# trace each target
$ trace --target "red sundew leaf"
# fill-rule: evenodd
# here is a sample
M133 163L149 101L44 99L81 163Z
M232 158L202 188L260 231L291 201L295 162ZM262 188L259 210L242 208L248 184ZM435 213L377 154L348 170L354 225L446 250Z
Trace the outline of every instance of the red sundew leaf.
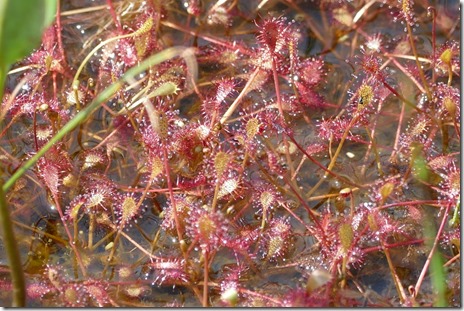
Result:
M338 118L331 118L333 119L323 120L317 125L319 133L319 137L326 140L334 139L338 140L342 138L344 133L346 130L350 122L348 119L342 118L344 119ZM350 134L348 139L354 137Z
M13 290L13 286L11 281L0 280L0 290L4 291L5 292L11 292Z
M57 29L56 25L52 25L46 29L42 37L42 44L40 48L32 53L27 59L28 63L39 65L41 70L41 74L45 74L49 71L56 72L63 74L65 72L63 67L61 64L62 56L58 50L57 35L56 36Z
M49 163L45 163L42 167L39 168L39 172L45 183L49 189L54 195L58 194L58 189L60 181L58 168L54 165Z
M292 229L288 218L275 218L270 221L269 227L266 231L265 239L262 241L266 241L266 259L272 261L279 260L277 259L281 258L288 252L291 241Z
M184 227L186 222L189 217L187 216L192 208L198 208L199 202L191 197L183 195L174 195L175 200L176 204L175 205L180 226L180 227ZM176 224L174 216L174 211L172 205L169 203L167 207L165 208L160 216L163 220L161 226L164 230L170 234L176 234Z
M33 95L25 94L20 94L15 97L10 107L8 107L8 112L11 117L15 117L20 116L24 114L30 116L36 111L38 106L45 101L43 93L39 92L35 92ZM5 96L4 103L7 103L9 99L9 96Z
M434 171L439 173L441 171L446 171L448 168L448 166L452 165L453 161L453 157L446 155L441 155L429 160L427 164Z
M312 86L308 86L307 84L296 82L295 84L300 94L300 101L303 105L307 107L318 108L322 108L324 105L324 101L323 97L312 89Z
M74 282L68 283L64 285L61 291L60 297L64 306L69 307L85 307L87 303L88 297L86 297L85 290L81 284Z
M130 124L128 117L123 115L119 115L114 117L112 121L114 127L117 131L118 135L118 140L121 140L125 142L132 138L135 132L133 128Z
M30 300L31 299L37 300L43 298L44 295L51 292L56 290L56 288L52 287L49 285L41 283L33 283L28 285L26 289L27 296Z
M109 304L110 300L107 290L108 286L100 281L93 280L89 280L82 283L83 287L90 297L95 301L97 306L99 307L103 307Z
M189 280L189 276L185 272L185 262L183 259L173 258L162 258L164 259L159 259L152 263L148 264L150 268L154 270L156 276L152 283L153 284L159 284L182 283L187 283Z
M261 226L262 230L265 226L267 226L271 217L272 213L272 209L276 207L278 203L281 199L281 195L278 191L273 185L266 183L260 183L253 189L253 201L256 208L256 213L260 215L262 220L261 221Z
M398 2L401 4L398 4L399 8L399 12L398 14L400 18L404 19L410 26L414 26L416 20L414 16L413 1L411 0L403 0Z
M300 63L298 74L298 81L307 85L308 86L314 86L320 83L326 74L323 70L324 62L319 59L306 59Z
M453 71L455 70L460 71L460 46L458 42L453 40L446 42L438 48L436 56L437 57L436 61L438 66L442 67L446 67L451 66ZM447 68L440 68L447 74Z
M118 51L118 56L120 60L124 63L127 68L131 67L137 63L138 59L137 55L138 55L136 47L132 42L132 40L128 39L122 39L115 48L115 51Z
M382 66L383 62L382 59L371 54L364 54L361 63L361 65L366 73L370 74L378 78L376 79L381 81L385 79L384 74L382 70Z
M79 195L74 198L69 204L66 208L66 217L69 219L77 219L79 211L80 211L81 207L83 207L87 200L87 198L83 195Z
M327 148L328 147L321 143L313 143L306 147L305 151L310 155L314 155L321 152L326 150Z
M452 118L458 122L460 122L460 112L461 108L460 101L460 89L450 86L440 82L436 84L435 90L433 96L434 97L433 104L435 105L435 109L440 113L439 117L442 119L448 115Z
M139 212L140 208L137 201L134 197L130 195L126 195L126 197L125 195L119 204L118 202L117 208L120 215L119 219L120 223L120 225L122 228L126 226L129 222L131 220L135 217L136 217Z
M223 241L227 240L228 228L228 222L224 215L219 211L211 212L203 207L196 207L189 211L189 216L186 220L187 234L193 239L198 239L200 245L202 249L215 249L222 245Z
M197 58L199 63L206 64L213 64L217 66L220 64L234 67L237 60L239 59L240 55L238 51L240 48L235 49L232 47L229 48L227 47L216 45L211 44L211 45L202 46L198 47L198 51Z
M149 8L146 13L141 15L135 25L135 29L137 29L137 35L133 39L135 48L137 52L137 56L141 61L145 55L149 55L155 49L157 45L156 36L156 28L155 26L159 21L161 17L161 12L154 12Z
M219 82L217 84L217 90L215 98L216 102L220 103L228 96L234 91L237 85L233 78L229 78L231 79L223 79Z
M81 170L83 171L104 167L106 166L108 162L108 158L107 157L104 153L97 149L92 149L94 150L90 150L83 152L82 157L82 165Z
M173 148L178 155L181 159L185 159L187 164L190 168L195 169L201 162L203 158L203 142L200 137L200 134L197 127L192 124L188 124L190 125L184 126L174 133L172 141Z
M55 25L52 25L45 30L42 36L42 45L45 51L53 51L56 46L57 42L56 27Z
M277 53L283 49L286 44L286 26L282 18L276 18L272 17L265 20L259 27L259 33L257 37L258 41L265 47L269 50L271 54Z

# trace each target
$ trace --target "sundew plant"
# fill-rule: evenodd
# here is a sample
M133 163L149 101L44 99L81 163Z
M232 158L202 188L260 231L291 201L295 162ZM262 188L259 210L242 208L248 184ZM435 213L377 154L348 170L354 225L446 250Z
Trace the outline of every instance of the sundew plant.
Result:
M460 119L460 5L458 1L404 0L211 0L58 0L52 11L53 22L47 24L35 49L0 73L5 80L0 109L0 202L3 232L0 241L0 306L53 307L404 307L461 306L460 261ZM5 15L0 20L16 19L16 27L23 28L21 17ZM6 40L1 51L8 51L15 45ZM31 1L38 8L44 1Z

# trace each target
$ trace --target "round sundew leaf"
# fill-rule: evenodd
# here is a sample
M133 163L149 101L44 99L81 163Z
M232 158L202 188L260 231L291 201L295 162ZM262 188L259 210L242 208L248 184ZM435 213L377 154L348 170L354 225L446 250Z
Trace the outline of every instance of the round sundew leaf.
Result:
M125 226L130 220L132 218L137 214L137 204L135 200L131 197L126 197L123 202L121 208L122 211L121 222Z
M268 209L273 203L275 199L274 195L269 191L264 191L260 196L260 202L262 205L264 209Z
M246 127L247 138L249 139L253 139L259 131L260 124L258 119L256 118L252 118L247 122Z
M217 174L219 178L222 177L222 176L226 169L229 162L230 158L228 154L224 152L219 152L214 159L214 166Z

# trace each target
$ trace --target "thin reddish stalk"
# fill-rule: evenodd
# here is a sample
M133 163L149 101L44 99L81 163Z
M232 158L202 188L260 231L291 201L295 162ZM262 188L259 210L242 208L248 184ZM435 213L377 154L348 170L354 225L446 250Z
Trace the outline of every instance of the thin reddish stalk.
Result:
M63 46L61 31L62 31L61 18L61 13L60 0L57 0L57 6L56 21L56 25L57 27L56 32L58 44L58 48L60 53L61 59L61 61L65 64L66 64L66 60L65 53Z
M328 172L332 171L332 170L336 163L338 157L340 153L346 139L352 127L356 122L358 118L358 117L357 113L352 119L347 127L344 132L342 137L341 138L337 148L329 164L323 177L319 179L319 180L311 189L306 195L307 197L311 197L311 196L322 184L326 179L329 174Z
M199 34L197 30L194 30L186 29L169 21L163 20L162 19L161 24L168 27L181 31L196 37L196 36L200 37L205 40L225 47L230 49L237 50L246 55L250 55L250 51L242 46L238 44L228 42L216 37L209 35Z
M398 151L398 145L401 133L401 130L404 116L405 110L405 104L403 101L401 104L401 111L399 117L397 129L395 137L394 145L393 146L393 150L390 156L390 161L392 161L396 155L396 154Z
M276 66L276 62L274 58L272 60L272 69L274 84L276 99L278 109L280 118L281 126L286 126L286 122L284 112L282 107L281 94L280 87L278 79L279 79ZM291 175L295 174L294 173L294 168L292 164L293 163L290 157L289 150L289 143L285 134L282 134L284 146L285 146L285 155L288 167L290 168ZM295 181L291 179L290 182L294 183L296 187L296 181Z
M115 11L114 6L112 2L112 0L106 0L108 7L109 10L112 17L114 23L117 29L118 29L118 33L121 34L123 33L122 27L117 15Z
M326 172L328 174L333 176L339 180L345 183L355 187L360 187L359 185L352 182L346 178L343 177L339 175L334 172L329 170L323 165L313 157L307 153L305 149L298 143L292 135L287 133L287 135L290 139L304 155L320 168Z
M204 269L203 274L204 272L203 287L203 291L202 306L204 307L208 307L208 262L208 251L204 251L203 256L204 254Z
M431 6L427 8L428 12L428 13L432 15L432 61L431 65L432 69L432 84L434 84L436 79L435 67L436 49L436 12L435 8Z
M58 199L57 195L54 193L52 193L53 199L54 199L55 207L59 214L62 223L66 233L68 237L68 242L76 257L77 262L79 265L83 277L87 277L87 272L81 258L80 254L75 245L74 240L70 232L68 227Z
M413 38L411 27L407 21L406 24L407 29L408 33L408 36L410 41L410 45L414 54L417 68L424 87L425 88L428 100L432 100L432 95L431 95L427 80L426 81L425 76L421 65L418 58L418 55L414 41L414 36Z
M416 297L420 290L420 288L425 278L425 276L427 272L433 256L439 243L440 238L444 229L451 205L449 204L448 204L445 209L441 223L439 229L437 233L431 250L422 269L421 273L418 279L414 288L414 297L415 295Z
M403 206L407 206L426 205L438 207L440 207L440 205L438 201L436 200L419 200L415 201L404 201L387 204L377 207L380 209L385 209L393 207Z
M401 303L404 303L407 299L406 292L404 288L393 264L392 261L389 249L384 247L383 246L384 242L383 240L381 241L382 245L382 250L383 250L386 257L391 274L400 299Z
M447 267L451 265L451 264L459 259L460 259L460 253L459 253L445 263L443 266L443 267Z
M290 214L304 226L309 233L313 234L314 230L309 226L297 215L283 202L279 202L280 205Z
M324 229L321 225L319 221L316 216L316 212L311 209L306 202L299 194L294 188L293 185L288 182L287 183L287 184L295 195L306 210L308 213L310 217L318 228L323 240L322 242L326 245L328 245L328 242L326 234Z
M34 139L35 151L37 152L39 150L37 136L37 123L36 110L34 110L33 117L33 133Z
M272 59L272 69L274 84L276 98L277 106L279 111L280 119L283 126L285 123L285 118L281 100L280 88L278 80L278 76L275 59Z
M363 251L363 253L368 253L380 251L384 248L388 249L393 248L412 245L416 244L420 244L424 243L424 240L422 239L417 239L419 240L415 240L400 242L398 242L390 244L384 243L383 245L365 248L361 251Z
M282 302L270 296L265 295L258 292L253 291L243 288L238 288L238 291L241 293L255 297L272 302L277 305L280 306L282 305Z
M248 92L249 87L250 87L258 73L259 73L260 69L258 66L250 76L246 84L240 93L224 114L220 120L220 124L225 124L225 123L237 108L240 103L242 99Z
M177 209L176 200L174 196L174 195L170 173L170 169L168 159L168 154L166 148L167 147L163 147L163 160L165 168L167 183L171 205L172 210L176 227L177 236L178 236L179 247L185 259L188 260L187 255L183 247L182 246L183 238L183 234L181 226Z

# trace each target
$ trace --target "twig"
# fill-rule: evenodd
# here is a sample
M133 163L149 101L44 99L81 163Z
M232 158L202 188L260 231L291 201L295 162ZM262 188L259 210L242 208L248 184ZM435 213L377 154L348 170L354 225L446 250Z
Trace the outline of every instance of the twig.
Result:
M258 73L259 73L260 69L258 66L253 73L251 75L241 92L234 101L229 108L224 114L220 121L220 124L224 124L227 120L233 113L236 109L241 101L241 100L248 92L249 87L250 87Z

